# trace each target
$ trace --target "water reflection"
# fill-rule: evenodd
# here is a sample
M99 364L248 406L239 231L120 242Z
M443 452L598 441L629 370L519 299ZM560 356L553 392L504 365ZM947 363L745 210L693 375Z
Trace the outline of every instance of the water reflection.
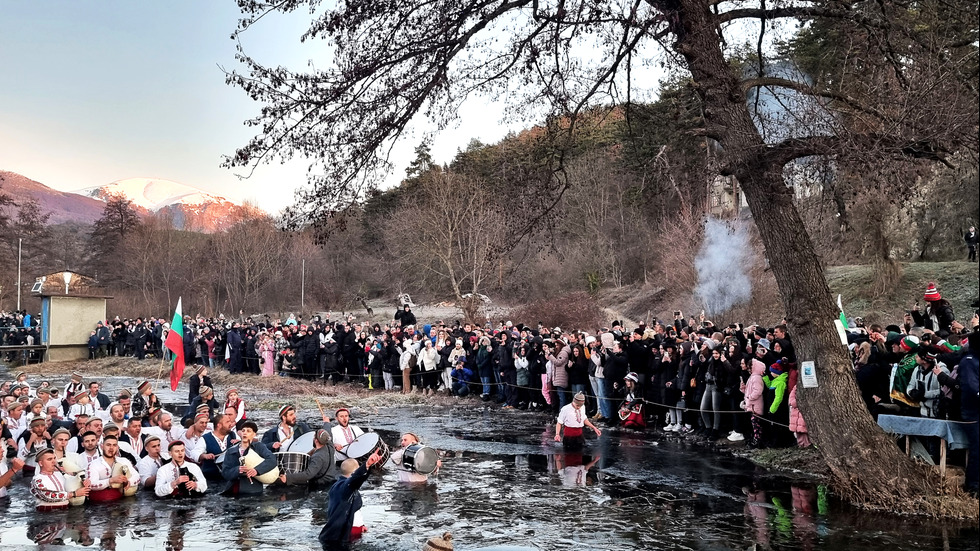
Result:
M424 485L402 485L391 470L372 476L362 490L368 532L355 548L365 551L419 550L426 538L451 530L458 550L495 545L528 545L550 550L659 549L685 547L704 549L811 549L832 547L900 550L925 548L976 549L977 527L915 519L898 519L856 511L832 499L823 487L763 470L744 460L690 447L682 441L658 442L655 436L611 431L589 442L582 454L567 454L552 441L553 427L547 417L503 415L495 417L459 410L440 418L402 409L379 412L367 420L390 443L405 430L422 434L427 443L445 452L443 468ZM0 545L21 549L58 544L67 548L200 550L233 549L298 551L316 548L316 535L324 520L326 492L309 493L299 488L269 487L263 496L229 500L212 494L196 502L160 501L146 493L114 503L43 514L34 512L24 479L18 477L6 503L0 502Z

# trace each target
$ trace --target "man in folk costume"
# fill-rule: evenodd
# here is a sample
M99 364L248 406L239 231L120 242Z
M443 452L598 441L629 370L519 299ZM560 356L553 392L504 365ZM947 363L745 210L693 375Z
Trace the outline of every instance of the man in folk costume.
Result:
M178 440L184 435L184 429L174 425L172 413L162 410L158 413L156 426L152 426L144 429L143 433L159 436L162 447L168 447L171 442Z
M41 511L67 509L69 505L69 499L90 495L90 480L84 480L82 488L75 490L67 490L65 477L58 467L54 451L49 448L37 453L37 470L31 482L30 491L37 501L36 510Z
M135 457L140 458L144 456L145 437L142 433L142 419L138 417L134 417L127 420L125 427L125 431L119 437L119 441L120 449L127 449Z
M94 431L86 431L81 435L82 443L82 447L77 456L79 459L79 465L83 470L87 470L88 466L93 463L101 457L101 452L99 448L99 437ZM72 453L69 446L68 453Z
M256 478L260 475L265 474L277 467L277 462L274 454L260 441L256 439L257 425L251 421L246 421L243 425L239 435L241 439L238 445L231 446L227 449L225 460L222 466L222 474L227 483L221 494L230 496L257 495L262 493L265 485ZM248 461L247 456L254 453L261 460L252 467L247 465Z
M18 445L18 457L26 463L23 468L24 476L33 476L36 465L35 459L38 452L42 450L50 447L50 436L47 431L46 420L42 417L36 417L30 423L29 430L22 433L17 441Z
M87 463L78 454L67 451L67 445L70 439L70 432L64 428L58 428L52 433L51 446L54 451L57 463L61 470L66 473L72 475L85 470Z
M334 448L336 452L341 452L337 455L339 459L345 459L348 457L342 451L358 437L362 435L363 431L359 427L350 424L350 410L347 408L341 408L337 410L335 415L337 424L331 428L331 432Z
M560 410L557 420L554 441L562 442L565 449L573 451L581 449L584 444L583 428L587 426L593 430L598 438L602 431L590 422L584 409L585 399L584 393L579 392L574 395L572 402L566 405Z
M302 471L280 475L279 481L287 485L306 485L311 489L320 489L329 488L336 481L338 473L335 458L335 451L332 443L330 431L325 429L317 429L313 442L314 450L309 454L310 458L306 468Z
M194 463L199 463L199 458L197 454L197 449L198 443L202 441L204 435L207 431L210 418L206 408L195 415L193 423L188 427L180 439L186 445L185 454L188 460Z
M213 429L205 434L196 444L193 454L198 458L198 462L205 477L211 480L222 480L221 466L215 460L231 446L237 443L237 437L232 431L235 425L234 417L227 414L217 414L212 418Z
M147 437L144 443L144 449L146 453L139 461L136 466L142 486L146 489L153 489L159 468L168 463L161 454L161 442L158 436L152 435Z
M207 490L207 481L198 465L186 460L186 444L182 441L176 441L171 443L168 451L172 460L157 472L154 489L157 497L166 497L181 498L202 496Z
M284 405L279 410L278 415L280 419L280 423L266 432L261 439L262 443L271 451L274 453L288 450L290 444L302 435L312 430L305 422L297 421L295 407L291 405Z
M116 437L107 435L103 438L102 449L102 457L89 464L87 471L88 479L91 483L92 492L89 497L92 502L106 502L121 499L124 495L124 490L139 485L140 480L139 471L127 460L117 456L118 450L118 441ZM125 473L112 475L117 464L121 464Z

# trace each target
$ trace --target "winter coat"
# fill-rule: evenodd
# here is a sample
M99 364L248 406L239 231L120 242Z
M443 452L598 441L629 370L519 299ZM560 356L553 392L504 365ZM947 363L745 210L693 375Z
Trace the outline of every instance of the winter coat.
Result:
M517 385L526 387L530 385L530 380L528 368L529 363L526 356L520 356L514 359L514 365L516 369L517 379Z
M557 354L551 353L547 354L547 359L552 363L553 375L553 386L564 388L569 388L569 381L567 369L570 355L570 346L564 346Z
M931 418L937 418L941 392L941 388L939 379L932 371L932 367L926 368L920 367L917 368L909 381L906 391L906 395L910 395L913 389L919 389L922 397L919 399L920 413L922 417ZM948 370L944 364L940 363L938 365L942 371L948 374Z
M798 407L796 398L797 394L797 387L794 387L790 392L789 396L790 418L789 426L791 431L797 433L808 433L806 423Z
M917 309L911 312L916 325L935 331L944 331L949 332L951 329L951 325L955 318L954 312L949 302L944 299L927 303L924 314L919 312Z
M489 345L481 343L476 353L476 362L478 374L482 378L493 378L493 364L491 351L487 350Z
M746 384L744 393L745 411L758 415L763 415L764 401L763 397L765 385L763 375L766 369L765 365L760 361L756 359L752 361L752 372Z
M577 357L573 355L566 367L568 375L568 381L570 385L581 385L588 384L588 372L591 361L585 357L584 353L580 353Z
M789 375L787 371L769 380L767 387L772 391L772 401L769 407L769 414L775 414L782 407L785 399Z

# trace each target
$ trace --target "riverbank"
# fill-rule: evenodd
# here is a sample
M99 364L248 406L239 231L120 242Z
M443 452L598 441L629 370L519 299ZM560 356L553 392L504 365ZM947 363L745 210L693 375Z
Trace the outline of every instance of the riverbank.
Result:
M232 375L221 368L210 374L220 399L228 388L237 388L247 401L249 417L261 421L272 422L279 407L288 401L308 416L320 406L331 418L338 407L353 408L356 418L367 414L409 408L417 415L431 416L458 415L460 411L481 412L490 415L516 415L546 426L554 422L554 417L544 413L504 411L494 402L483 402L473 397L460 399L443 394L399 393L368 390L357 384L331 384L276 376ZM56 386L62 386L74 371L82 374L85 381L119 377L150 380L165 403L183 404L186 400L188 371L175 393L169 390L169 366L152 359L138 361L133 358L111 357L97 360L34 364L16 369L28 373L31 381L49 380ZM710 453L726 454L746 459L767 470L816 484L831 484L832 478L829 469L817 450L812 447L807 449L791 448L751 450L742 443L712 442L700 437L680 437L649 431L647 435L656 439L677 440ZM978 502L955 488L937 488L936 495L924 497L931 505L920 513L924 516L978 520ZM617 430L627 437L632 431Z

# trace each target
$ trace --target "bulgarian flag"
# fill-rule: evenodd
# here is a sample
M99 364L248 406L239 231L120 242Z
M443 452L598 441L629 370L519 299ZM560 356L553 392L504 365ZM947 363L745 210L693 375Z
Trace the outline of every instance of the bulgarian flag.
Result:
M840 312L839 317L842 326L845 330L848 328L848 324L847 319L843 311L842 298L840 293L837 298L837 303Z
M170 378L172 390L176 391L185 367L185 361L183 347L183 334L182 317L181 298L179 298L171 325L165 343L165 347L171 351L173 355L173 362L171 368Z

